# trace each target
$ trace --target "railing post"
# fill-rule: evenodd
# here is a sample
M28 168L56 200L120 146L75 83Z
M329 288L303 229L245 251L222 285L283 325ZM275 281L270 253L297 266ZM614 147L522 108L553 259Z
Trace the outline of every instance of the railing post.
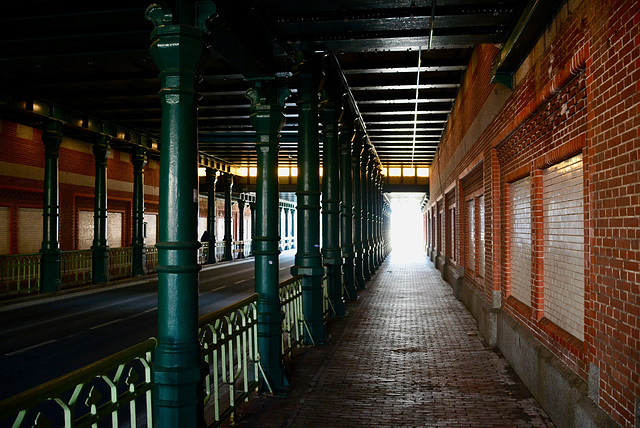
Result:
M132 162L134 169L133 216L132 264L132 276L140 276L146 274L146 246L144 240L144 168L147 162L146 149L140 148L132 155Z
M246 96L251 101L250 120L256 131L257 168L256 191L256 235L253 239L253 251L255 258L255 290L260 296L257 307L258 311L258 343L262 367L269 384L274 391L284 391L289 384L281 359L281 328L283 319L279 296L279 259L278 234L279 212L278 167L279 134L285 121L284 104L290 93L288 89L266 81L256 80L253 87L247 91Z
M244 253L244 215L245 201L239 198L238 203L239 213L238 220L239 224L238 227L239 237L238 235L239 247L239 252L237 258L240 259L245 258Z
M338 126L339 115L337 110L341 110L340 97L336 99L330 94L323 91L320 113L323 126L323 170L322 193L323 246L322 251L324 263L327 268L327 280L328 294L336 317L343 317L346 313L342 290L342 278L341 274L342 258L340 244L340 192Z
M233 251L232 220L232 201L231 197L233 184L233 176L228 173L223 174L224 196L225 200L224 233L224 241L225 245L224 254L224 260L229 261L233 260Z
M211 168L207 168L208 209L207 214L207 229L209 233L207 263L210 264L216 263L216 214L215 189L218 176L217 171Z
M162 107L160 191L159 263L157 267L158 275L158 346L155 354L153 378L154 384L154 418L158 427L197 427L204 416L198 413L200 395L198 390L201 374L201 353L198 338L198 274L200 267L197 262L198 242L196 219L198 215L197 132L197 102L199 97L195 87L197 76L205 62L207 50L202 42L205 22L216 10L213 2L174 2L180 10L169 10L166 2L163 6L153 5L147 9L147 18L154 23L155 28L151 34L150 52L160 72L161 83L160 98Z
M107 238L107 218L108 214L107 207L107 161L110 150L109 143L110 137L106 135L102 134L94 144L93 151L95 158L95 185L94 208L94 236L92 248L92 277L93 283L103 283L109 281L109 248Z
M41 292L55 292L61 288L61 252L59 242L59 193L58 170L59 149L63 138L62 130L62 123L58 121L50 121L42 135L42 139L45 147L45 166L43 200L43 239L40 251L41 257Z
M295 264L291 269L292 275L304 275L302 280L304 315L308 328L305 334L305 343L324 344L326 337L326 329L323 317L323 295L322 280L324 272L320 250L320 189L319 166L318 117L318 91L321 79L319 62L307 58L299 51L298 63L294 69L294 78L298 87L297 100L299 114L298 137L298 167L297 194L299 235Z
M342 212L341 221L341 237L342 257L344 258L343 267L344 283L348 300L358 300L357 291L355 283L354 270L354 260L355 256L353 240L353 204L352 191L353 187L352 170L351 142L354 135L354 120L352 115L348 111L343 111L340 121L339 141L340 143L340 189L342 204L341 208Z

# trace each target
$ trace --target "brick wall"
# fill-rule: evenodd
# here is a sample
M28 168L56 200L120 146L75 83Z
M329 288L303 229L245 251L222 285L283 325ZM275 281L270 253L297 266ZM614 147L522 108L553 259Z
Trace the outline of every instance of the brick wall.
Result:
M0 119L0 206L10 207L10 232L11 238L10 253L18 253L18 227L17 214L20 207L42 208L42 198L45 161L41 130ZM78 236L78 209L93 210L95 162L91 144L64 137L59 153L59 242L62 250L72 250L77 248ZM122 246L130 246L132 237L132 229L133 167L128 153L112 149L108 160L107 171L108 210L123 213L123 227L121 240ZM145 169L145 211L151 213L158 213L159 164L151 159Z
M463 187L463 179L480 158L483 170L485 258L485 300L488 305L498 306L524 327L560 360L581 377L596 384L596 403L618 423L629 428L637 423L640 392L640 26L640 7L637 1L584 0L564 2L515 75L516 87L502 99L499 92L505 90L489 83L491 69L498 51L495 46L480 46L476 48L432 167L429 210L438 210L436 202L449 186ZM584 309L580 309L583 326L569 326L548 307L553 294L545 291L551 270L545 270L545 217L549 207L544 207L545 171L577 154L583 158ZM528 303L508 298L514 269L510 245L510 184L525 176L531 177L531 299ZM457 231L458 247L467 252L464 210L458 209ZM477 131L479 113L492 108L496 111ZM494 291L501 293L496 303ZM589 372L598 374L589 380ZM434 230L434 238L442 231Z

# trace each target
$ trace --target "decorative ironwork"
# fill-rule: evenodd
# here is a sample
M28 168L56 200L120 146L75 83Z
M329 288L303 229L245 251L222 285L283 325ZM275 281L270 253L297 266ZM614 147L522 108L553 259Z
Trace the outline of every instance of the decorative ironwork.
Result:
M113 248L109 249L109 271L110 279L117 279L131 277L132 275L133 252L131 247L123 247L119 248Z
M203 381L205 390L204 407L213 407L213 420L208 426L217 426L230 417L232 418L238 405L244 401L248 401L249 395L259 387L259 374L261 370L258 349L258 316L256 303L259 297L257 293L232 305L200 318L199 338L201 343L203 360L207 363L208 369ZM210 413L205 410L205 417Z
M157 247L153 246L146 246L145 249L145 257L146 271L149 273L154 272L156 267L158 263L158 251Z
M8 255L0 257L0 295L16 295L34 293L39 292L40 286L40 270L41 262L39 253L30 254Z
M151 355L157 343L155 337L92 364L0 402L0 424L7 421L15 428L26 426L33 427L56 426L75 427L104 426L97 422L110 420L111 426L152 427L152 400Z
M293 349L301 345L303 341L304 327L308 329L304 320L302 300L302 274L291 278L279 284L279 296L283 314L282 329L282 356L290 355Z
M61 276L62 288L66 288L91 283L92 279L92 250L76 250L74 251L63 251L61 255Z

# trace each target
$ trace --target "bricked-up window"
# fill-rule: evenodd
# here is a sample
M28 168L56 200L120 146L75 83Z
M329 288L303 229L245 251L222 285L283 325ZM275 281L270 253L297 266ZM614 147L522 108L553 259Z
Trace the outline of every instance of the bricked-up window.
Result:
M478 260L478 276L483 277L485 276L485 218L484 199L484 195L477 198L478 204Z
M544 316L580 340L584 340L584 278L585 261L584 246L585 242L583 193L584 189L582 155L578 155L555 165L543 171L544 264Z
M510 230L510 257L511 279L511 295L527 305L531 305L531 254L532 244L531 221L531 192L530 177L526 177L510 184L510 201L511 207Z
M445 219L445 215L444 210L440 210L440 220L439 224L440 234L440 254L444 255L445 253L446 233Z
M78 212L78 229L79 233L78 238L78 249L82 250L86 249L90 249L93 244L94 236L94 215L93 211L85 211L83 210ZM107 219L107 237L109 248L115 248L122 247L122 242L123 214L118 212L108 212Z
M448 257L454 262L456 258L456 239L455 226L456 228L455 221L455 207L451 207L449 210L449 240Z
M10 207L0 207L0 255L10 254Z
M155 245L157 242L157 214L150 214L144 213L144 221L146 224L146 235L144 241L146 245Z
M475 258L476 252L475 243L476 239L475 234L475 211L474 200L472 199L466 202L467 208L467 261L466 268L471 271L475 272Z
M43 210L39 208L21 208L18 209L18 233L17 250L19 254L34 253L38 252L41 247L43 235Z

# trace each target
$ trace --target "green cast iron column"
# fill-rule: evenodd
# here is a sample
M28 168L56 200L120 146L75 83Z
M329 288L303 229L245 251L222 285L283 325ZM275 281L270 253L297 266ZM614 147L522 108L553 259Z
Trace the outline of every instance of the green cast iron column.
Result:
M354 136L353 117L346 112L343 112L340 119L339 126L340 160L340 192L342 204L341 207L341 238L342 256L344 259L343 268L344 283L348 300L357 300L358 297L354 279L354 261L355 255L353 241L353 230L352 226L353 218L353 206L352 191L353 187L352 172L351 141Z
M382 193L382 174L380 170L379 171L377 177L375 192L376 196L376 223L377 245L378 245L376 254L378 267L382 264L383 260L382 251L383 244L382 229L382 202L383 198Z
M369 161L367 170L368 182L367 192L368 212L367 224L369 244L368 259L368 265L371 277L375 274L376 269L374 260L375 248L375 238L374 221L375 215L374 194L373 190L375 177L376 161L372 150L370 149Z
M251 212L251 216L250 220L251 226L251 230L250 234L251 238L250 257L254 255L253 249L254 247L253 240L255 239L256 231L256 210L255 203L250 201L249 205Z
M256 233L253 239L253 253L255 257L255 291L260 295L257 306L258 312L258 343L261 363L266 377L273 390L283 392L289 384L281 358L281 324L283 320L279 297L279 236L278 231L279 213L278 166L279 134L285 122L284 103L290 92L287 88L277 86L268 82L257 80L254 88L247 90L246 97L251 100L250 120L256 131L257 168L256 191Z
M244 211L245 201L240 199L238 202L239 213L238 220L239 224L238 225L238 240L240 244L239 252L237 258L241 259L245 258L244 253Z
M289 221L288 223L289 210L287 207L283 207L281 211L283 217L282 220L283 225L281 237L283 244L283 250L288 250L289 248L288 241L287 239L289 235Z
M146 149L138 148L132 157L132 162L134 169L133 210L133 228L132 251L132 272L133 276L141 276L146 274L146 257L144 237L144 213L145 209L144 202L144 168L147 163Z
M372 253L372 264L375 272L378 270L379 264L378 254L379 252L379 245L378 222L378 189L379 171L376 164L373 171L373 177L371 185L372 191L372 235L374 243Z
M207 264L211 264L216 263L216 216L215 189L217 181L217 171L211 168L207 168L207 184L208 194L207 229L209 233Z
M43 235L42 246L40 250L41 258L41 292L54 292L59 290L61 286L61 252L59 242L59 192L58 169L59 149L63 138L62 129L62 123L58 121L52 121L47 124L47 129L42 133L42 138L45 149L45 162L43 204Z
M322 193L323 246L322 251L324 263L327 268L327 283L329 298L332 304L333 316L343 317L346 312L342 289L342 278L341 274L342 258L340 243L340 175L338 129L338 114L341 109L340 98L336 99L323 90L320 112L320 116L323 126L323 170Z
M292 275L303 275L302 285L303 291L303 313L311 335L305 330L305 343L323 344L326 338L326 329L323 318L323 293L322 282L324 271L320 249L320 224L319 219L320 205L319 153L318 130L318 92L320 81L320 64L303 58L299 52L297 65L294 69L294 78L297 84L297 102L299 115L298 136L298 168L297 191L298 225L298 246L294 265L291 269Z
M147 9L147 18L154 23L155 28L151 35L150 53L160 72L161 88L159 94L162 107L161 148L158 263L158 345L155 349L153 367L154 420L157 427L196 427L202 420L199 388L201 369L200 347L198 340L198 275L200 267L197 263L197 253L200 246L197 235L198 199L197 104L199 97L195 87L197 76L206 58L206 51L202 43L205 20L215 12L215 6L209 2L198 2L198 8L191 2L178 3L182 9L173 11L176 22L181 17L181 23L175 23L171 11L154 4Z
M371 280L371 272L369 267L370 253L369 219L370 214L369 197L370 186L368 170L369 166L369 147L364 143L361 155L361 167L360 171L361 181L361 203L362 215L361 219L362 245L362 265L363 275L366 281Z
M108 268L109 256L109 248L107 238L107 218L108 214L107 207L107 159L110 152L109 141L109 137L102 134L94 144L93 151L95 158L95 183L94 206L94 236L92 248L92 275L93 283L103 283L109 281L109 272Z
M232 251L233 247L232 224L232 198L231 200L233 181L233 176L227 172L223 177L225 205L224 230L224 241L225 245L224 254L224 261L230 261L233 259L233 255Z
M353 161L352 165L353 181L353 203L354 209L353 226L353 230L355 253L355 283L358 289L366 289L363 273L363 253L362 230L362 223L361 170L361 156L363 137L363 133L357 130L353 142Z

